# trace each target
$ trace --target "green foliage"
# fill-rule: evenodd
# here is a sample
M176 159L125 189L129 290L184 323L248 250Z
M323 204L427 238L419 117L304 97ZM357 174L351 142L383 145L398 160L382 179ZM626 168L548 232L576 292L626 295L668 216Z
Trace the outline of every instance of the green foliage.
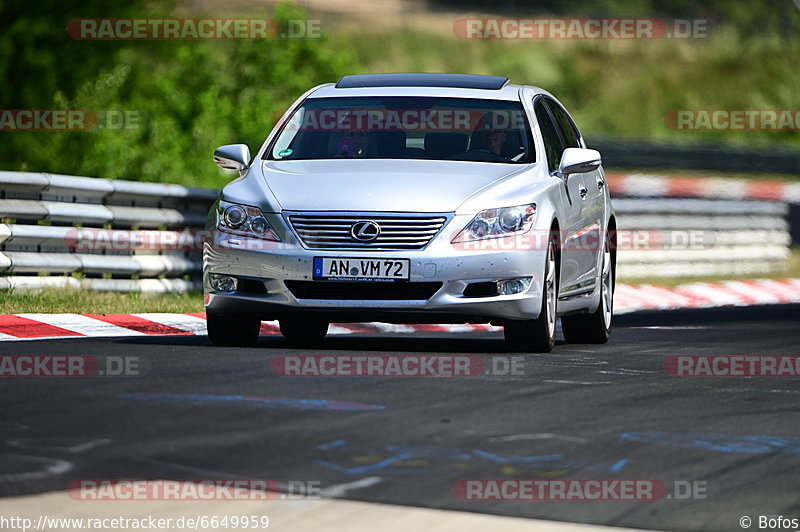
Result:
M597 135L637 137L666 142L692 144L702 141L736 145L796 147L800 141L796 131L678 131L668 128L664 117L672 109L796 109L800 59L800 46L787 46L780 36L769 34L755 40L742 38L735 27L724 28L705 39L630 41L460 40L447 33L397 31L390 36L369 34L346 36L358 54L358 61L369 71L430 71L506 75L515 83L535 85L547 89L557 96L573 114L589 142Z
M72 18L187 16L173 0L130 0L112 6L105 0L21 0L0 0L0 70L6 82L0 94L0 109L78 109L134 112L140 121L127 123L128 128L85 132L0 132L0 169L36 171L219 187L232 178L210 162L213 149L222 144L244 142L255 152L285 107L306 90L349 73L407 71L460 72L509 75L514 82L538 85L554 92L574 114L590 142L594 135L622 135L689 144L704 141L763 146L775 144L798 146L797 132L693 132L669 130L663 118L670 109L795 109L798 81L800 12L787 0L778 7L767 0L734 3L727 0L676 0L668 3L649 0L549 0L533 4L510 0L446 4L456 9L521 15L553 13L558 16L720 17L723 30L705 39L646 41L500 41L460 40L453 35L451 21L441 20L441 32L423 32L401 27L378 30L366 27L354 34L338 33L325 22L322 39L294 39L219 41L83 41L71 39L65 28ZM276 18L285 28L289 20L307 18L304 10L285 3L270 13L248 13L241 16Z
M25 25L44 37L26 57L31 61L39 53L44 66L36 71L44 78L40 88L34 88L27 74L11 94L4 94L4 108L41 108L134 111L142 121L128 122L123 129L64 132L4 132L0 144L0 166L5 169L52 172L113 178L178 183L194 186L219 187L231 178L210 162L213 149L220 145L241 142L256 150L282 112L301 94L314 85L333 81L353 70L353 54L331 46L330 39L300 39L189 41L128 41L109 43L98 41L71 41L64 30L67 21L80 15L64 14L60 22L28 18ZM278 6L272 14L248 15L249 19L273 17L285 30L289 20L306 19L305 11L287 4ZM23 27L14 34L14 40L25 43L28 38ZM15 53L6 39L2 53L7 58ZM152 4L148 3L147 18L153 18ZM47 1L60 6L61 0Z

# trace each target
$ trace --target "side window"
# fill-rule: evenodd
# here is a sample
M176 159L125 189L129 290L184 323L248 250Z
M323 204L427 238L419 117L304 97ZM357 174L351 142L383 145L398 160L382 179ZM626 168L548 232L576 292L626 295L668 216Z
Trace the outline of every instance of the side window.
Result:
M542 134L545 147L545 153L547 160L549 170L552 172L558 169L562 153L564 149L561 139L554 123L542 99L538 99L534 105L534 111Z
M578 148L580 147L579 138L579 134L571 120L566 113L563 108L556 103L548 99L548 105L554 117L566 145L565 147L573 147Z

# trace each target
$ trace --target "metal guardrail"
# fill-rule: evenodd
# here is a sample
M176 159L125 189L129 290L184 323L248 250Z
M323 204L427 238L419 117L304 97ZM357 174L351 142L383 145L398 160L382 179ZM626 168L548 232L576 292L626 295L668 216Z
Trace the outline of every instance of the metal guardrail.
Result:
M685 197L721 200L765 200L789 203L789 223L793 246L800 246L800 181L788 181L752 180L724 177L673 177L650 174L635 173L631 174L607 174L608 181L613 197Z
M201 265L201 249L199 245L180 246L175 244L187 240L196 244L197 234L191 230L204 227L208 210L218 194L215 190L192 188L176 185L33 173L0 172L0 219L7 223L0 223L0 288L30 289L44 287L70 287L100 290L156 292L182 291L200 288L197 280Z
M597 136L589 134L587 140L589 147L601 151L605 167L631 169L710 170L725 172L746 172L763 173L767 171L775 173L794 174L800 173L800 153L791 147L769 148L755 148L709 143L695 143L691 145L679 145L644 141L637 139Z
M759 274L779 271L788 267L791 238L788 218L789 208L787 204L774 202L652 198L644 199L615 198L613 202L617 212L619 233L633 232L633 239L618 252L618 276L623 278Z
M191 188L170 184L146 183L34 173L0 172L0 218L4 223L0 223L0 289L32 289L46 287L123 291L170 292L198 289L201 266L201 248L196 230L204 226L208 210L218 194L215 190ZM618 253L619 275L622 279L657 276L728 275L774 272L786 266L790 254L787 204L770 202L656 198L638 199L615 198L614 204L618 214L618 230L635 235Z

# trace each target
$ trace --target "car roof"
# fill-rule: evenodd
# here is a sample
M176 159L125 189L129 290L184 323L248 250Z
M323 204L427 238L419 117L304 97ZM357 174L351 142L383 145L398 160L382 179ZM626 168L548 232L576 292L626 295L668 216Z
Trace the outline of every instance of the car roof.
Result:
M335 84L331 83L318 86L308 94L307 98L358 97L380 97L399 96L422 97L445 97L520 101L520 89L526 87L532 89L536 93L547 93L535 87L511 84L506 77L463 74L403 73L392 73L390 74L371 74L344 76Z

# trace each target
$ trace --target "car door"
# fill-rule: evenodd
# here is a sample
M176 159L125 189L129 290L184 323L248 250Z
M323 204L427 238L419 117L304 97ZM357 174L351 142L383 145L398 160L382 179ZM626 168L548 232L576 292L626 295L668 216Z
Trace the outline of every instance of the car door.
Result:
M586 288L595 278L598 273L598 261L602 244L601 238L605 204L604 197L604 192L600 183L605 183L600 169L582 174L575 174L568 179L580 178L582 182L579 188L577 202L581 204L578 224L568 236L569 240L566 247L573 247L578 251L572 255L578 260L577 289ZM584 146L579 132L573 121L564 108L550 98L544 98L556 123L565 147L583 148Z
M575 174L563 180L564 204L565 211L559 215L561 226L561 264L559 285L562 292L575 286L582 274L580 249L567 245L575 232L581 230L584 204L580 198L580 190L585 188L582 175ZM556 123L543 97L537 96L533 102L533 108L543 140L548 169L552 175L558 168L565 145Z

